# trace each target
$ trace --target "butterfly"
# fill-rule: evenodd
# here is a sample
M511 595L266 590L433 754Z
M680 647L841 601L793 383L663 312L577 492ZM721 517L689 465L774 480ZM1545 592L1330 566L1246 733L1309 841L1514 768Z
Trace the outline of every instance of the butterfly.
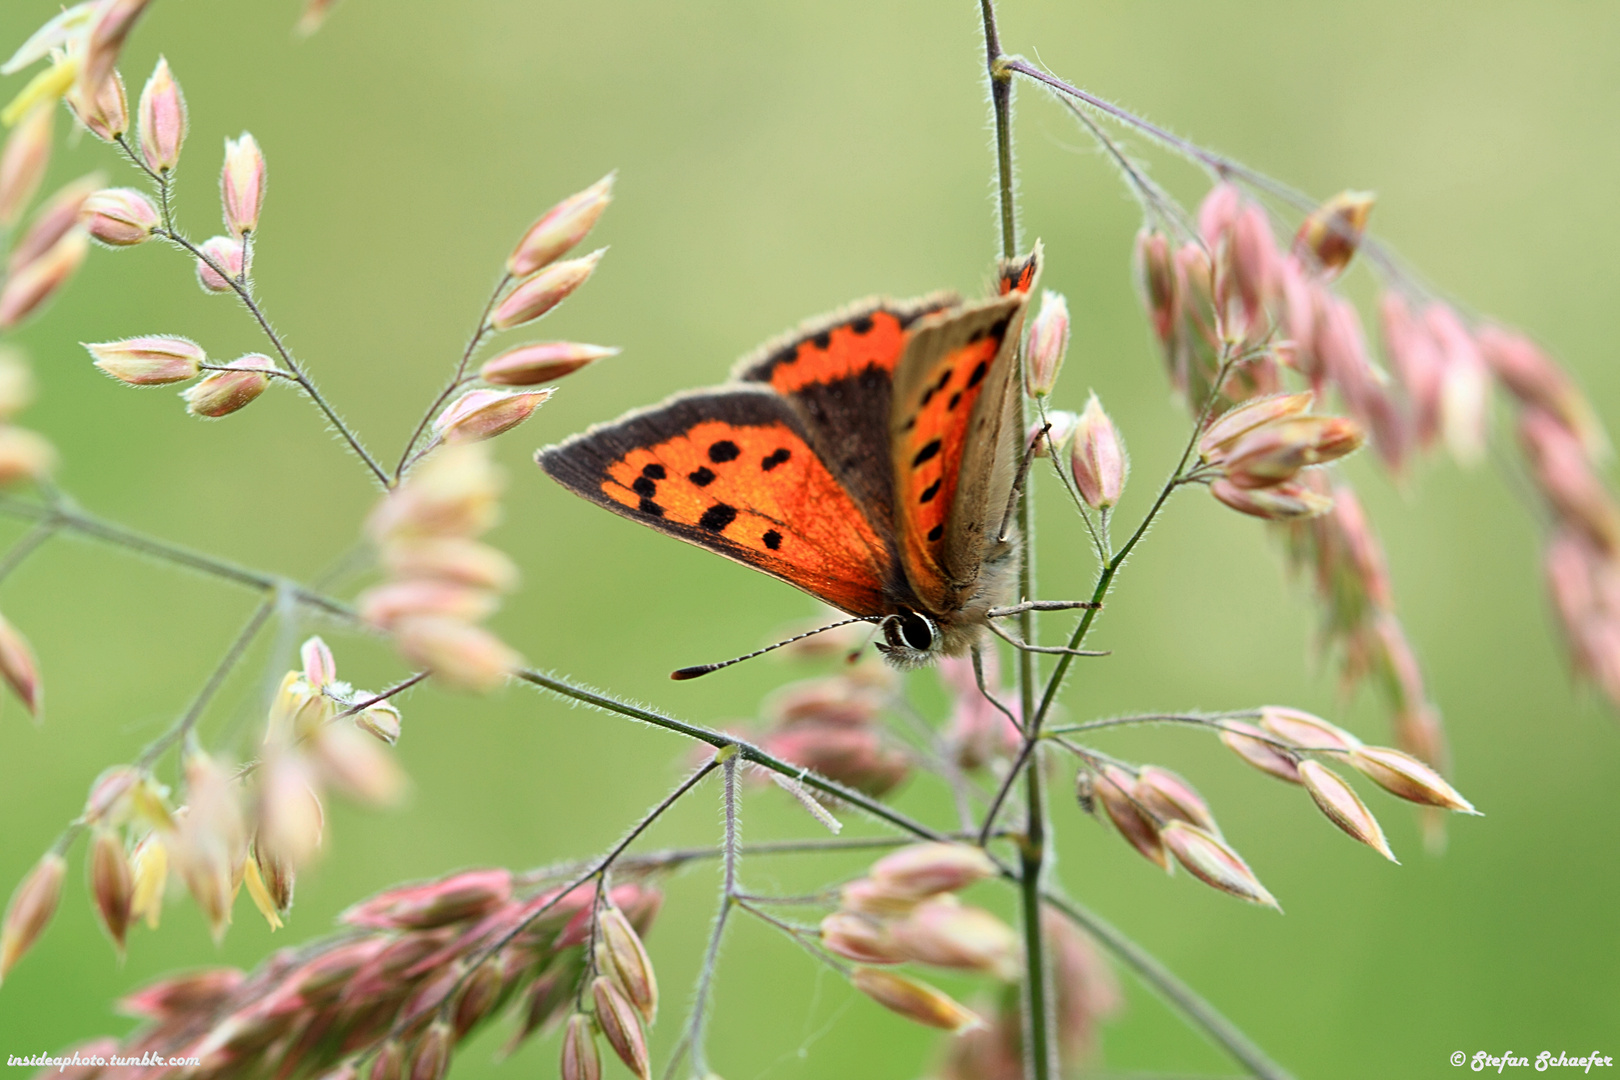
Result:
M1017 553L1006 522L1025 449L1017 345L1041 258L1039 244L1028 257L999 264L995 297L968 302L943 292L908 301L868 300L806 323L740 361L727 384L677 395L539 451L538 464L563 486L608 510L776 577L879 629L878 649L897 667L908 668L965 652L982 638L996 604L1005 599L1017 577ZM686 678L723 665L677 671Z

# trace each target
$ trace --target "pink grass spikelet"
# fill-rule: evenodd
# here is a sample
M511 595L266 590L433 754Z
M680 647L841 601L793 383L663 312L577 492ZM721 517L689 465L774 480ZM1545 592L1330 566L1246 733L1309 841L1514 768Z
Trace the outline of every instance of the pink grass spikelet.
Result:
M1253 399L1233 407L1212 420L1204 430L1197 443L1201 460L1218 464L1225 460L1226 453L1240 437L1264 425L1308 413L1315 396L1309 392L1293 394L1277 394Z
M1135 779L1119 766L1104 765L1095 780L1093 788L1094 798L1123 837L1144 857L1168 872L1171 867L1158 825L1134 799Z
M561 201L538 219L525 234L507 260L507 271L513 278L524 278L552 263L584 239L611 201L615 174L611 173L589 187Z
M346 924L358 927L386 930L425 930L481 917L488 914L509 900L512 892L512 875L506 870L480 870L464 872L441 880L397 888L377 895L345 911L340 918Z
M1156 766L1145 766L1138 771L1132 793L1138 804L1162 820L1180 820L1199 827L1219 837L1220 832L1206 802L1183 778L1167 769Z
M1047 290L1043 295L1040 310L1031 322L1025 351L1027 379L1026 391L1030 397L1046 397L1053 391L1069 344L1070 322L1066 299L1060 294Z
M906 958L891 941L886 921L854 911L841 910L832 913L823 918L819 926L820 940L823 947L836 955L865 964L895 964L903 962Z
M139 148L146 165L155 173L165 174L175 170L188 127L188 117L184 96L165 59L160 56L153 73L144 87L137 106Z
M1478 813L1469 801L1465 798L1435 770L1422 761L1399 750L1386 747L1363 746L1352 750L1346 759L1347 763L1392 794L1409 801L1469 814Z
M851 975L851 981L855 988L881 1005L914 1022L959 1034L985 1025L985 1021L976 1013L929 985L894 972L872 967L856 967Z
M486 629L448 618L433 616L413 616L399 620L395 627L396 640L403 655L414 663L430 670L449 685L474 692L487 692L503 684L511 674L521 668L523 663L521 656Z
M1216 836L1196 826L1178 820L1169 822L1161 832L1164 846L1186 870L1210 886L1249 902L1281 910L1277 902L1236 852Z
M44 177L50 158L54 125L54 109L52 104L46 103L35 108L13 129L0 153L0 227L10 229L20 221Z
M1375 200L1373 193L1356 191L1344 191L1330 198L1304 219L1294 239L1293 251L1296 256L1306 260L1326 279L1331 280L1343 272L1357 251Z
M226 139L225 158L221 176L221 191L225 225L231 234L239 238L257 229L265 195L266 173L265 158L251 133L244 132L236 139Z
M134 887L133 874L122 838L112 829L98 828L93 835L88 863L90 891L98 915L103 927L121 955L124 949L127 931L131 921L131 908Z
M0 983L44 933L56 911L67 864L61 855L53 851L45 854L23 879L12 894L0 932Z
M1015 982L1023 966L1020 940L1012 928L984 909L960 904L951 896L926 901L890 926L889 935L895 949L905 960L940 968L978 972L990 975L1004 982Z
M1285 742L1306 750L1335 753L1347 753L1362 745L1360 740L1351 733L1312 714L1296 709L1279 706L1266 706L1261 709L1260 727Z
M640 1080L650 1080L650 1065L648 1051L640 1017L635 1008L610 979L599 977L592 981L590 991L595 1008L596 1021L609 1045L629 1070Z
M884 857L873 864L869 873L872 880L896 893L921 899L943 893L956 892L995 875L997 871L994 863L979 847L957 843L923 843L911 845Z
M240 280L244 274L245 245L241 239L225 236L214 236L197 246L212 261L213 265L201 258L196 260L196 272L199 285L206 293L220 294L235 292L231 281ZM230 280L218 271L223 270Z
M58 459L54 446L42 436L30 430L10 425L0 425L0 487L11 486L24 481L38 482L48 479L55 469Z
M14 273L33 262L52 247L80 222L82 207L89 196L104 187L101 173L93 173L64 185L36 212L28 227L10 251L6 264L9 272Z
M82 95L96 92L113 73L124 43L133 26L149 5L152 0L105 0L90 26L77 85Z
M450 404L433 422L433 431L446 442L473 442L495 437L521 424L555 392L551 387L535 391L517 392L488 389L470 390Z
M1592 459L1601 460L1608 453L1608 442L1590 403L1580 391L1571 376L1527 336L1496 326L1485 326L1474 335L1478 349L1492 371L1507 389L1523 406L1537 408L1555 417L1576 434Z
M462 537L444 537L402 540L389 544L381 553L381 560L388 573L397 578L447 582L495 592L508 592L517 586L518 570L510 558L495 548Z
M1211 481L1210 492L1221 503L1241 513L1271 521L1291 521L1318 517L1332 510L1334 502L1331 496L1325 495L1299 483L1286 483L1267 488L1251 489L1239 487L1228 479L1222 478Z
M1070 460L1071 472L1082 499L1094 509L1107 509L1117 505L1128 476L1129 464L1123 443L1113 423L1093 392L1075 427L1071 445Z
M94 239L110 247L126 247L138 245L150 239L161 223L157 209L141 192L126 187L100 190L84 201L81 211L86 228Z
M102 142L113 143L129 132L130 122L127 93L121 73L114 70L93 94L85 94L78 85L71 88L64 99L66 104L82 127Z
M437 1021L431 1024L411 1049L407 1080L441 1080L447 1071L455 1034L450 1024L443 1021Z
M262 354L250 354L223 365L223 369L212 371L196 384L181 392L188 414L213 419L220 418L240 410L258 398L270 385L273 377L266 373L278 371L278 365L269 357Z
M1223 744L1256 769L1290 783L1300 783L1296 760L1294 756L1275 745L1275 736L1253 725L1236 721L1223 722L1220 738Z
M26 637L8 620L0 615L0 676L37 722L40 714L42 698L42 685L37 661Z
M1397 862L1376 819L1348 784L1342 778L1315 760L1305 758L1298 766L1302 784L1325 816L1349 836L1371 847L1392 862Z
M479 370L479 377L486 383L504 386L532 386L562 378L602 359L618 355L621 349L573 342L543 342L516 347L484 363Z
M506 330L534 321L549 312L581 286L592 274L605 252L605 247L582 257L550 264L522 282L497 306L490 320L491 329Z
M111 377L134 386L161 385L188 380L197 376L207 358L201 347L188 339L170 336L148 336L95 344L86 343L85 347L95 359L95 366Z
M37 312L69 281L82 264L89 251L90 237L81 226L68 231L46 251L11 275L0 290L0 330L12 329Z
M640 938L623 913L615 907L609 906L602 911L598 920L599 948L599 968L608 974L648 1024L652 1023L657 1011L658 991L656 975L650 958Z
M600 1080L602 1070L600 1052L596 1042L594 1026L590 1017L582 1013L576 1013L568 1019L562 1044L560 1074L562 1080Z

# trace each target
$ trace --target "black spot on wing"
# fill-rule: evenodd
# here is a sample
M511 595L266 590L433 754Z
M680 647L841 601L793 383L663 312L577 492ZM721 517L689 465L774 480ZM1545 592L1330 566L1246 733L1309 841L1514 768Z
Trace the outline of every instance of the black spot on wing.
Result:
M663 507L650 499L643 497L640 502L638 509L643 513L653 517L662 517L665 512Z
M708 458L715 463L724 463L736 459L740 454L740 450L736 443L729 440L721 440L712 444L708 450Z
M927 538L930 541L937 541L943 536L943 525L937 524L928 531Z
M919 504L925 504L931 501L938 493L942 484L943 477L938 478L923 491L919 498Z
M941 373L942 374L932 389L936 392L943 390L949 383L953 373L953 369L947 368Z
M716 475L713 471L706 467L699 467L698 469L688 474L688 480L698 487L704 487L711 483L716 479Z
M940 439L934 439L924 446L915 456L912 463L913 468L918 467L935 457L940 452L942 444Z
M705 510L698 523L700 527L710 532L721 533L737 518L739 512L733 507L723 503L716 503Z
M971 389L979 384L987 373L988 369L988 362L984 361L980 361L974 369L967 383L967 387Z
M781 534L775 530L770 530L763 534L762 540L766 547L771 550L777 550L781 547L782 538Z
M633 492L645 499L649 499L656 495L657 485L653 480L644 475L635 479L631 486Z
M873 319L868 315L863 315L853 320L849 325L851 330L857 335L865 335L873 328Z
M641 472L642 476L654 481L665 479L667 475L666 471L663 465L655 462L645 465Z
M822 330L814 335L810 340L815 347L820 350L825 350L829 347L830 341L830 332L826 330Z
M761 460L761 469L767 472L788 461L792 455L788 448L779 448Z
M954 411L960 402L962 397L962 392L958 391L953 393L947 404L947 411Z

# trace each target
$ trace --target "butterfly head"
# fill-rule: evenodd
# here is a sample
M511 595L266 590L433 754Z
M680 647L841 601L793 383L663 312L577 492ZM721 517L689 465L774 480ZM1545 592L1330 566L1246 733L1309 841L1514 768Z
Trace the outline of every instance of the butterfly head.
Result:
M902 608L880 620L878 628L882 641L876 643L876 647L892 665L902 669L920 667L932 662L938 655L942 642L940 626L928 616L906 608Z

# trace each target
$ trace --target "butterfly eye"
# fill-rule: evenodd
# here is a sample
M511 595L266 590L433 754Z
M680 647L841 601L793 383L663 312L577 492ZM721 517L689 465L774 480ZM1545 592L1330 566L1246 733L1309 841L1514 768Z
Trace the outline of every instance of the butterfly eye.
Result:
M926 617L914 612L904 609L896 614L886 617L881 624L883 636L888 645L895 648L904 648L926 652L934 643L936 632L935 624Z

